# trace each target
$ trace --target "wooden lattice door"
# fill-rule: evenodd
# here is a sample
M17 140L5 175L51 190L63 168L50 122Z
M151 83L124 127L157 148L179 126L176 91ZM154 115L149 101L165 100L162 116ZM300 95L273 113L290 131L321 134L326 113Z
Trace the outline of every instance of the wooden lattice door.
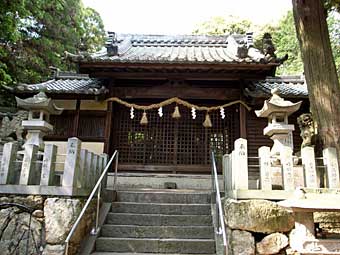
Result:
M135 115L134 119L130 119L130 110L124 106L114 104L113 129L113 144L114 148L119 150L120 170L170 171L171 172L209 172L210 156L211 150L214 150L219 162L221 162L222 154L229 153L232 149L234 140L238 138L239 134L239 123L237 107L230 107L225 110L225 119L221 119L219 111L212 111L210 115L213 127L211 128L205 128L202 124L205 118L205 113L198 111L196 119L192 119L191 110L185 107L179 106L181 118L175 119L171 117L175 105L170 105L163 108L163 117L159 117L157 109L149 111L147 111L148 124L146 126L140 125L140 121L143 111L135 111Z

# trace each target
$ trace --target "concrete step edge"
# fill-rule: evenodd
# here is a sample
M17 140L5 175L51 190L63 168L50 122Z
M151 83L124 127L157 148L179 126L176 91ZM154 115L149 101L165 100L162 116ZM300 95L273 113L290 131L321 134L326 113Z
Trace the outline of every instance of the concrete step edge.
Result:
M130 202L116 201L118 202L113 202L112 205L114 206L115 204L120 205L132 205L136 204L149 206L147 205L157 205L174 206L204 206L209 207L212 205L209 203L194 203L190 204L182 203L163 203L157 202L159 203L151 202L153 203L141 202Z
M142 241L162 241L162 242L166 241L179 242L211 242L215 243L215 240L213 239L186 239L168 238L125 238L107 237L98 237L97 240L102 240L121 241Z
M95 255L157 255L169 255L169 253L134 253L118 252L95 252L90 254ZM171 253L171 255L194 255L192 254L183 254L175 253ZM215 254L203 254L206 255L217 255ZM194 254L197 255L204 255L202 254Z
M151 227L168 228L181 228L186 229L191 228L204 229L209 228L213 229L215 227L211 226L207 226L201 225L195 226L197 225L189 226L175 226L177 225L171 226L160 226L140 225L127 225L121 224L119 225L107 223L108 224L104 224L103 227L111 227L109 226L116 227L135 227L133 228L140 227Z
M108 217L112 217L113 215L122 216L140 216L157 217L161 216L164 217L191 217L210 217L213 216L209 214L207 215L193 215L189 214L185 215L178 215L160 214L147 214L129 213L125 213L109 212L107 216Z

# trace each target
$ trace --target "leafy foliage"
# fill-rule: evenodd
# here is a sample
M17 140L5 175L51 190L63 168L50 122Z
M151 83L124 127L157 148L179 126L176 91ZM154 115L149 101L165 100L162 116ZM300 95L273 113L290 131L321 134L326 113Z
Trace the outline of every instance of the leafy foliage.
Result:
M239 17L231 16L226 17L216 16L218 17L213 17L209 20L202 23L198 25L196 29L194 29L193 34L201 34L214 35L237 34L243 34L247 32L248 32L251 27L252 23L250 21L238 18Z
M104 42L105 33L103 24L101 19L97 12L90 8L86 8L82 5L81 0L58 0L54 1L44 0L2 0L0 3L0 23L2 27L0 31L0 85L10 85L18 82L31 83L35 83L47 78L50 72L49 67L54 66L63 69L70 69L74 68L71 63L67 63L62 57L65 51L73 52L82 51L94 51L101 47ZM0 105L8 104L5 99L0 97ZM2 96L4 91L0 91Z
M243 34L253 29L255 33L255 46L260 49L262 48L262 38L264 33L269 32L272 36L274 44L276 48L276 54L279 56L283 56L288 53L289 58L278 68L276 73L277 75L288 74L299 74L303 73L303 64L301 58L301 54L297 38L292 11L290 11L274 26L269 24L259 27L254 26L250 21L230 16L226 18L222 17L214 17L209 20L198 25L198 26L193 33L196 34L221 35L226 34ZM338 69L338 73L340 73L340 21L339 14L335 11L330 11L327 19L334 58ZM329 8L337 8L340 4L340 0L329 1Z

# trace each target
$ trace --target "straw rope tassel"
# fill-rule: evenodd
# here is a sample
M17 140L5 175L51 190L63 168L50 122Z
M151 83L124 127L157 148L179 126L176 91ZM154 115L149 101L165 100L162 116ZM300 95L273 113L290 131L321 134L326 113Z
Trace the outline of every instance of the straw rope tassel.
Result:
M147 115L145 111L144 110L140 123L142 125L147 125L148 123Z
M171 117L176 119L181 117L179 110L179 108L176 104L175 109L172 115L173 116Z
M212 124L208 111L205 116L205 121L203 122L203 126L207 128L213 127L212 126Z

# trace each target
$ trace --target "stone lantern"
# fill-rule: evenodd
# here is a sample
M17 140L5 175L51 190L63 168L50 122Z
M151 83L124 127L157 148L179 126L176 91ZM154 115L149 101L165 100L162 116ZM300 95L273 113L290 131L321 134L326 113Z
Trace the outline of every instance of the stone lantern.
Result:
M268 118L268 125L263 129L263 134L268 136L272 139L274 143L271 151L271 155L275 155L279 156L281 151L285 147L291 148L293 152L293 137L292 132L295 130L294 125L288 124L288 117L299 109L301 105L302 101L294 103L287 101L280 97L278 93L278 89L271 89L272 96L269 100L265 100L264 105L261 110L255 111L256 115L259 117L263 117Z
M23 128L27 130L26 143L22 146L24 147L29 144L33 144L39 146L39 150L44 150L44 143L42 138L49 132L53 131L53 126L49 122L49 118L51 114L56 115L60 115L64 109L56 107L51 98L47 98L46 94L43 91L32 97L31 98L23 99L16 97L17 106L23 109L28 110L28 120L21 121Z

